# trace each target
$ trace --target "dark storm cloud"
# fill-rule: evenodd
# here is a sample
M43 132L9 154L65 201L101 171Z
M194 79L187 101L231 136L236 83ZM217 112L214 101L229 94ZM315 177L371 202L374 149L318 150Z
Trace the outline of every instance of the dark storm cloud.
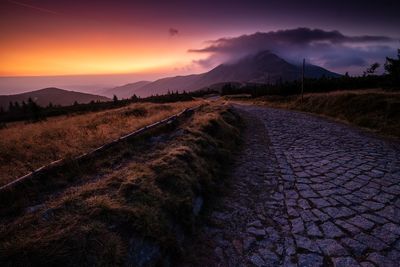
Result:
M174 36L179 34L179 33L178 29L173 28L169 28L168 32L170 36Z
M189 52L196 53L207 53L211 55L207 58L193 62L205 67L225 61L231 61L246 55L258 52L264 50L269 50L285 58L290 61L297 62L304 57L315 64L319 64L326 67L339 68L349 66L364 66L373 60L378 61L384 59L385 56L390 55L396 50L392 47L385 44L394 44L396 40L388 36L376 36L368 35L352 36L346 35L338 31L327 31L320 29L299 28L295 29L282 30L267 32L259 32L249 35L244 35L233 38L221 38L216 40L208 41L206 47L199 49L190 49Z
M335 57L328 57L330 58L326 60L326 62L325 66L329 68L336 68L351 67L355 66L357 67L364 66L368 65L367 61L364 59L360 57L354 56L341 56L337 57L333 56Z
M216 62L220 63L222 62L217 62L219 61L215 56L211 56L205 59L193 60L192 62L195 64L199 65L204 68L208 69L213 67L214 66Z
M392 38L385 36L347 36L337 31L325 31L320 29L298 28L296 29L273 31L265 33L259 32L249 35L245 35L234 38L223 38L213 41L209 41L210 45L201 49L190 49L189 52L219 52L223 53L238 52L249 49L250 52L255 50L272 49L282 46L311 46L315 43L329 43L333 44L354 43L386 42L394 41Z

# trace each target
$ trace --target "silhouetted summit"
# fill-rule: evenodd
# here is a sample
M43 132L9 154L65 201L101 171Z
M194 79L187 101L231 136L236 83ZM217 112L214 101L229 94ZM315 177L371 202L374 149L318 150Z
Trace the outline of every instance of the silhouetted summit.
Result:
M163 78L147 84L131 92L141 96L145 96L157 94L163 94L169 91L192 91L207 87L214 84L227 82L254 83L275 83L280 80L285 81L292 81L301 78L301 67L290 63L281 58L275 54L268 51L261 52L247 56L234 62L222 64L205 73L192 75ZM307 65L306 68L305 76L311 78L318 78L323 76L330 77L338 77L339 75L317 66L313 65Z

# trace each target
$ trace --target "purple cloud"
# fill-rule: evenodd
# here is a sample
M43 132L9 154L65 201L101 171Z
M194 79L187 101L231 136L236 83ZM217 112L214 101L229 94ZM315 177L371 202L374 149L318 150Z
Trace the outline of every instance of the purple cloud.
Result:
M172 37L179 34L179 30L174 28L169 28L168 32L171 37Z
M396 39L386 36L373 36L369 35L353 36L346 35L338 31L327 31L319 29L298 28L294 29L265 32L257 32L253 34L230 38L222 38L215 40L208 41L206 47L198 49L190 49L189 52L194 53L204 53L209 56L205 59L194 61L197 64L206 67L225 62L233 61L243 56L265 50L269 50L281 56L287 60L295 63L300 62L302 58L306 58L309 62L329 68L336 71L340 71L347 66L352 68L356 66L363 67L374 61L382 61L386 56L394 54L396 50L395 47Z

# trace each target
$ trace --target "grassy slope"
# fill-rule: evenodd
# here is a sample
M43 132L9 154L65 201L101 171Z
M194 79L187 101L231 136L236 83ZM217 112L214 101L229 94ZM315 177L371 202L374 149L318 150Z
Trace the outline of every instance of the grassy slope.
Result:
M400 93L391 93L378 90L363 90L359 91L341 91L329 93L317 94L305 94L303 105L299 97L286 98L280 97L266 97L258 99L256 102L266 104L273 107L277 107L294 109L324 115L362 127L364 127L382 134L391 136L400 137Z
M0 230L0 261L5 266L24 265L109 266L128 264L135 266L154 265L166 255L178 253L185 234L190 233L197 216L197 209L203 198L207 204L210 197L215 196L221 181L223 167L240 139L239 118L226 107L205 107L178 131L178 135L163 149L147 156L145 162L129 164L123 168L108 174L100 179L69 190L46 202L37 211L25 214L3 224Z
M94 112L81 115L56 117L40 122L27 124L23 123L10 123L6 128L0 129L0 185L5 184L20 176L24 175L36 169L57 159L75 156L100 146L132 131L177 113L188 107L197 105L198 103L194 101L166 104L160 104L142 103L134 104L118 109L98 112Z

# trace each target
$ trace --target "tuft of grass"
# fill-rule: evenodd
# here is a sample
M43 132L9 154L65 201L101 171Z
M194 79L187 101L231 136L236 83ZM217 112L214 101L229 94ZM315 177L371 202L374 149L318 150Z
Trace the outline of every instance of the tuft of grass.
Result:
M131 266L154 266L158 264L166 264L165 259L181 251L184 237L192 232L200 209L204 210L201 203L210 204L210 200L216 196L223 182L225 168L231 155L240 142L240 118L226 106L205 106L174 132L174 138L159 150L142 155L143 161L130 163L119 169L115 169L97 180L73 187L56 195L42 204L38 209L4 221L0 230L0 260L3 266L27 265L100 266L126 265Z
M117 109L98 112L87 113L82 115L66 116L54 117L47 120L34 123L25 123L21 122L8 124L6 127L0 128L0 186L5 184L42 166L48 164L53 161L63 158L70 158L89 151L115 139L123 135L177 113L189 107L197 106L200 103L196 101L190 101L186 102L179 102L167 104L138 103Z

